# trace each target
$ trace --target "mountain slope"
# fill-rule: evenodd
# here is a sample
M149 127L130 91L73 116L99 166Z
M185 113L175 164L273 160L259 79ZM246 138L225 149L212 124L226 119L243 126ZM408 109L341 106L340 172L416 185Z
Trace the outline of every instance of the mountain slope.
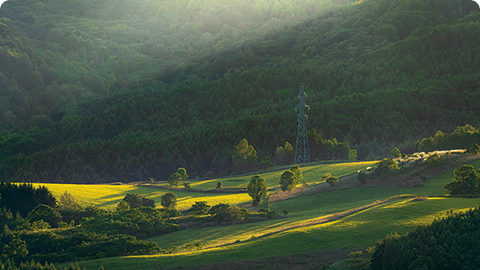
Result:
M102 182L117 180L126 181L150 177L165 178L182 165L195 177L222 171L230 173L232 169L232 147L245 137L261 155L273 158L276 147L295 142L296 125L294 108L300 81L305 83L310 107L308 127L317 130L309 135L313 159L346 158L349 147L357 149L360 159L371 159L388 155L393 147L399 147L404 153L416 150L415 142L440 130L450 132L458 125L480 125L478 117L480 110L475 101L480 99L478 82L480 34L479 9L472 1L457 2L445 1L385 1L373 0L345 7L335 12L321 14L260 36L262 39L249 39L210 54L200 54L159 76L159 81L144 82L97 97L87 98L56 118L38 115L30 119L30 129L24 132L2 132L3 174L4 178L33 181ZM326 138L337 138L350 144L345 145ZM8 120L14 118L6 111Z

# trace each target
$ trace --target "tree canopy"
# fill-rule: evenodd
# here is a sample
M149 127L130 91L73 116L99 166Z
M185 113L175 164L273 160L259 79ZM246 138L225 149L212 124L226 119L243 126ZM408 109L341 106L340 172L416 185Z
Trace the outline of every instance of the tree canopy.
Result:
M268 190L266 185L265 178L259 175L254 175L250 180L247 186L247 190L248 194L252 197L254 206L258 205L258 204L263 197L267 196Z

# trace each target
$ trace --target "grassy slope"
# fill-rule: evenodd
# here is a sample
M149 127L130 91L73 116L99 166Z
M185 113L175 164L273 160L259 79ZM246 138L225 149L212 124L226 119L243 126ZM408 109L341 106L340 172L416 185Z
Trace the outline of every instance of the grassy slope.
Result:
M142 187L131 185L86 185L64 184L34 184L35 186L44 185L48 187L57 199L66 191L73 195L79 204L83 206L93 205L109 209L113 209L124 196L129 193L137 193L154 200L157 206L160 206L160 197L167 192L172 192L176 194L178 199L178 210L188 209L191 205L200 200L207 201L209 205L214 205L220 203L240 204L251 201L251 197L247 193L239 194L210 194L180 191L157 188ZM324 173L329 172L336 176L342 176L373 165L375 162L370 161L368 162L360 162L323 165L316 165L303 168L302 169L306 183L319 182ZM211 189L216 187L216 182L221 181L226 187L245 187L252 176L244 176L221 179L215 179L192 183L192 187L196 189ZM261 174L267 179L268 187L278 186L278 181L283 170ZM238 183L233 185L231 183Z
M326 173L330 173L334 176L340 177L373 165L379 161L368 161L366 162L340 163L336 164L325 164L310 166L302 168L302 172L306 183L320 182L322 176ZM228 187L237 188L246 187L252 175L246 175L244 176L233 177L218 179L214 179L202 181L196 183L192 183L192 188L201 189L215 189L217 182L221 181L224 187ZM266 178L266 182L268 187L278 186L280 177L285 170L273 171L275 172L262 173L261 175ZM288 166L284 168L288 171Z
M165 266L175 266L205 264L222 261L242 260L344 247L357 248L373 245L376 240L391 232L404 233L410 231L416 226L428 224L435 219L446 215L448 209L460 210L470 208L480 204L480 199L444 198L433 198L423 201L403 200L377 206L333 222L324 224L304 227L281 232L264 237L259 236L291 226L308 222L326 215L358 207L399 194L411 194L437 196L443 195L443 186L454 178L452 171L427 180L423 188L378 188L343 190L316 194L271 204L271 209L281 212L285 209L289 211L289 218L272 220L264 222L243 224L210 228L190 229L153 238L162 247L173 245L182 246L187 243L198 240L211 247L226 244L232 244L199 251L170 255L114 258L85 262L80 266L93 269L102 265L111 269L129 269L140 264L143 269L157 268ZM480 161L474 161L472 165L480 168ZM238 240L242 242L233 244Z

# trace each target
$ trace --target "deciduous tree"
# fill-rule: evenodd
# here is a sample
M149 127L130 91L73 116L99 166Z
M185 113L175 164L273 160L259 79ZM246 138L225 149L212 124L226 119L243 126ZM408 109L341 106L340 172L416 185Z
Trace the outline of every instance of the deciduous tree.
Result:
M248 194L252 197L254 206L258 205L258 204L262 198L266 196L268 191L266 185L265 178L260 176L261 175L254 175L250 180L249 185L248 183L247 190Z
M247 165L251 165L252 164L256 161L257 157L257 153L254 149L253 146L249 145L247 140L246 139L242 139L239 143L239 144L235 146L233 156L232 156L234 164L235 165L237 169L239 169L243 171Z
M451 195L472 194L476 197L479 193L480 170L475 170L472 165L464 165L454 170L454 177L453 181L445 185L445 190L447 194Z
M175 208L176 207L177 199L176 195L173 193L169 192L165 194L161 197L161 204L164 208L171 209Z

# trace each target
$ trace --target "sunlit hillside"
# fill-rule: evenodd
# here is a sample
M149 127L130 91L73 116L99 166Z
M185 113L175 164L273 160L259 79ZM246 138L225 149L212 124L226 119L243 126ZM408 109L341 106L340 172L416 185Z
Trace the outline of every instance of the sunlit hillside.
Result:
M387 157L395 146L405 153L417 152L419 139L432 136L438 131L453 132L457 126L479 126L478 85L479 8L474 2L426 1L369 0L354 4L344 1L269 1L233 2L129 1L117 5L115 1L68 1L62 2L9 0L0 9L1 25L0 139L1 177L15 181L77 183L131 182L151 178L164 180L179 167L185 167L192 176L199 178L240 173L232 162L233 147L245 137L258 153L255 170L262 168L261 159L281 165L275 151L288 143L294 146L296 137L296 106L300 82L304 83L310 107L308 125L312 160L347 159L350 149L358 151L358 160L373 160Z
M104 259L80 264L89 268L100 267L100 265L126 269L140 263L147 269L155 267L201 265L224 261L250 260L260 258L316 251L342 249L364 250L369 246L373 246L377 240L390 233L403 234L421 226L426 226L436 219L442 219L453 212L464 211L480 204L480 199L444 197L443 191L439 192L436 186L443 186L453 178L452 171L430 179L420 188L378 188L343 190L310 195L271 204L271 209L280 213L284 210L288 210L288 216L267 221L209 228L194 228L150 238L164 248L175 246L181 249L192 242L199 241L205 244L203 250L191 251L184 249L182 253L171 255L132 257L117 259ZM341 214L345 211L359 208L373 203L378 203L359 211L346 214L338 219L330 219L333 214ZM480 163L476 161L471 164L478 168ZM405 197L398 195L411 194ZM389 202L381 201L390 198Z

